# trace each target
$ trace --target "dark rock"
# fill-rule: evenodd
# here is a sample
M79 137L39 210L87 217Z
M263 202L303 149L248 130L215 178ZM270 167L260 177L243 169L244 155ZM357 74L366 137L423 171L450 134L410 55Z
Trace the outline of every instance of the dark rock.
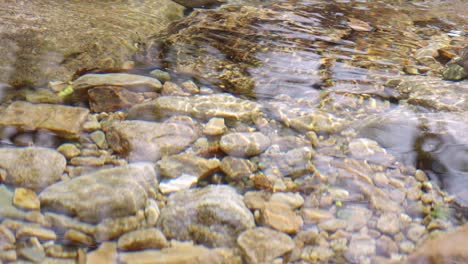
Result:
M178 3L183 6L191 8L195 8L208 7L221 4L222 3L226 1L220 0L174 0L174 2Z
M143 96L120 87L114 86L105 86L101 87L97 87L93 88L88 91L89 97L89 101L90 107L93 112L113 112L126 109L138 103L143 101L144 97Z

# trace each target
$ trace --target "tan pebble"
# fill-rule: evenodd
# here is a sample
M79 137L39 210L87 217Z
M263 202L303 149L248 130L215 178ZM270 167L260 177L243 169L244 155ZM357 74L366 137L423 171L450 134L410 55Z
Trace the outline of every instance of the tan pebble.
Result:
M143 229L130 232L123 235L118 239L117 246L118 250L133 251L137 250L154 249L160 249L167 246L168 243L165 237L159 229L153 228L149 228L147 229Z
M95 250L88 253L86 257L86 263L89 264L93 264L97 263L102 264L112 264L117 263L117 244L113 242L106 242L101 244L99 248Z
M290 206L282 203L272 202L268 202L261 210L261 217L265 225L269 226L276 230L290 234L294 234L298 232L302 228L303 224L302 218L293 211Z
M285 204L289 206L293 209L295 209L299 208L304 204L304 200L300 194L299 193L283 192L277 192L272 195L270 199L271 202L277 202Z
M208 122L204 128L203 133L207 135L213 136L217 135L221 135L225 133L227 131L227 127L226 127L224 118L211 118Z
M16 243L16 239L12 231L5 226L4 225L0 225L0 250L4 250L6 245L11 245Z
M43 214L39 211L30 211L25 215L25 219L26 221L36 223L42 226L43 227L51 227L51 225L47 220Z
M63 155L68 159L75 157L80 155L80 151L77 146L73 145L75 144L66 143L61 145L57 148L57 151L61 153Z
M101 166L105 164L106 158L104 157L75 157L70 160L70 164L76 166Z
M0 251L0 261L12 262L17 260L17 255L16 250L7 250L5 251Z
M181 84L183 90L191 94L196 94L200 92L200 90L198 86L192 81L186 81Z
M13 203L16 207L21 208L27 210L39 210L40 208L40 203L39 199L37 195L34 191L28 189L22 188L16 188L14 193L13 202Z
M434 202L434 198L431 194L427 193L423 193L425 194L421 195L421 201L425 204L430 204Z
M77 250L75 249L69 248L65 248L65 247L61 245L57 245L53 244L45 247L45 252L47 256L55 258L68 259L76 259L78 255Z
M88 121L83 124L83 129L85 132L89 132L101 129L101 124L99 122L95 121Z
M16 238L18 239L30 237L36 237L41 241L56 240L57 236L53 230L47 229L39 227L27 226L22 226L16 233Z
M419 181L422 182L427 182L429 180L428 177L424 171L420 170L416 170L415 174L415 178Z
M76 245L80 245L91 246L95 244L95 242L93 238L82 232L73 229L69 229L64 235L64 238L66 241Z
M333 218L333 214L330 212L326 210L304 208L302 210L304 221L308 223L317 223L321 222L325 220L331 219Z

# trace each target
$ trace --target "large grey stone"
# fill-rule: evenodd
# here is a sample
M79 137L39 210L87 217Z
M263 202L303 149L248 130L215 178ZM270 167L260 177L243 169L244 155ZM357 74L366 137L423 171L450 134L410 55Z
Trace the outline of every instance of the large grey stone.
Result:
M70 216L74 216L83 221L91 223L96 223L106 218L110 218L121 217L135 214L140 209L145 207L147 199L147 191L157 183L156 172L151 164L143 163L138 163L109 169L105 169L92 173L54 184L40 193L41 206L43 209L60 213L64 213Z
M2 2L2 8L0 12L0 53L2 57L0 64L0 83L9 83L15 86L31 85L36 86L41 85L52 79L61 80L69 80L75 72L85 69L99 69L121 68L124 62L130 60L135 53L142 50L148 38L162 31L171 22L182 17L182 7L169 0L91 1L73 1L59 2L51 0L43 0L31 1L17 0Z
M228 121L233 120L251 121L255 116L259 114L260 109L260 105L254 102L248 100L240 99L228 94L216 94L212 95L206 95L190 97L174 96L163 96L146 103L137 105L129 110L129 119L160 120L175 115L188 115L206 121L214 117L221 117Z
M21 101L16 101L7 107L4 111L0 112L0 126L10 126L25 130L47 130L59 135L70 137L77 137L81 131L82 125L85 121L89 113L89 110L84 108L47 104L33 104Z
M158 161L161 157L179 153L197 139L199 132L195 123L189 117L183 117L179 118L174 118L161 123L142 121L129 121L115 122L106 129L106 135L108 142L112 149L123 156L127 157L131 161Z
M30 147L26 148L6 148L0 149L0 178L2 182L18 187L22 187L38 191L46 187L59 180L66 167L66 160L64 156L58 152L52 149L36 147Z
M166 206L161 210L161 214L157 225L161 229L168 239L191 240L213 247L224 246L231 246L235 244L235 240L238 234L247 229L255 226L253 215L245 206L241 196L231 187L223 185L211 185L205 188L197 189L183 190L170 196Z

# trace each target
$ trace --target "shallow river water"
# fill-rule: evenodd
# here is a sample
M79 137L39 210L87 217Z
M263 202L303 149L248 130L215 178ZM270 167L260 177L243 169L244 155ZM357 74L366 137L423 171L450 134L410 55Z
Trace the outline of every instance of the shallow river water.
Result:
M65 79L50 78L47 83L34 85L30 82L1 82L3 101L0 107L0 263L218 263L404 263L448 263L453 259L468 261L467 251L456 246L468 241L452 239L447 234L467 235L468 196L468 25L467 4L463 1L351 1L278 0L274 1L234 1L209 9L185 10L185 16L172 22L167 29L136 44L134 57L122 65L109 63L109 67L81 67ZM69 68L75 65L64 59L53 69ZM71 58L90 58L77 51ZM0 34L9 30L3 22ZM426 242L437 237L435 245Z

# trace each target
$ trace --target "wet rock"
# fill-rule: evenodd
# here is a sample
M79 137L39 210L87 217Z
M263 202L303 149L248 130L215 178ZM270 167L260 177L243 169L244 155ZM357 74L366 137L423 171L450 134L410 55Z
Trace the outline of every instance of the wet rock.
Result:
M171 82L165 82L161 91L161 95L180 96L189 96L190 94L182 90L182 88L175 83Z
M233 245L235 239L239 233L246 229L254 227L254 220L252 214L245 206L240 195L232 188L224 185L211 185L201 189L182 190L170 196L166 205L162 210L158 222L158 226L163 232L168 239L175 238L179 240L193 240L209 246L226 246Z
M144 212L147 226L151 227L156 225L160 214L160 210L158 205L156 201L153 199L148 199Z
M211 136L221 135L225 133L227 130L227 126L226 128L225 122L223 118L211 118L204 128L203 131L204 134Z
M20 6L15 3L5 3L6 10L0 14L3 21L11 21L0 25L1 53L5 55L1 63L1 68L6 69L0 76L0 82L9 83L15 86L39 86L45 84L50 80L70 80L75 72L85 69L97 69L124 68L127 61L147 43L147 38L141 36L151 36L161 31L171 22L182 17L183 8L171 1L165 0L151 1L142 3L138 1L95 2L91 3L73 2L62 4L45 0L31 2L26 2ZM112 14L103 15L102 10L113 10ZM82 18L86 13L86 19Z
M165 263L178 264L190 263L197 264L203 264L207 263L214 264L222 264L226 263L233 264L241 264L242 262L240 258L236 256L231 250L220 248L211 249L201 246L195 246L190 243L185 243L175 242L171 247L158 250L148 250L130 253L119 253L119 263L126 264L167 264Z
M17 255L16 250L8 250L4 251L0 251L0 259L1 261L5 261L9 262L16 261L17 259Z
M192 81L190 80L188 81L186 81L181 84L183 90L190 94L198 94L200 91L199 87Z
M280 171L283 176L290 176L297 177L309 172L312 172L313 167L311 161L315 153L310 147L302 147L293 149L286 152L281 152L278 145L273 145L260 155L260 161L259 168L265 170L269 170L276 169Z
M346 228L347 224L348 223L344 220L340 219L331 219L319 223L318 227L323 230L328 231L326 232L332 233L338 231L338 230Z
M1 170L0 177L3 182L14 186L26 188L33 190L41 190L46 187L59 180L65 169L66 161L64 157L58 152L51 149L36 147L30 147L28 148L4 148L0 149L0 166Z
M271 141L268 137L263 134L259 132L251 132L253 133L245 132L238 132L236 133L232 133L222 136L220 142L220 146L223 151L229 155L240 157L247 157L259 155L261 153L269 146Z
M466 249L466 242L468 231L468 225L465 224L454 230L440 235L434 238L425 240L408 258L404 263L449 263L455 261L462 263L468 262L468 252Z
M11 126L25 130L47 130L57 134L58 135L68 137L78 137L82 126L87 117L89 110L82 108L59 105L43 104L33 104L21 101L16 101L10 105L3 111L0 114L0 126ZM73 119L73 123L69 121Z
M230 178L234 180L240 180L243 178L250 177L248 176L252 175L256 168L255 167L253 163L246 159L239 158L228 156L222 159L220 166L221 170Z
M399 218L397 214L391 213L385 213L380 216L377 222L377 227L382 233L386 233L392 235L398 233L400 230L401 223Z
M349 144L349 149L352 156L358 159L366 160L375 163L388 166L390 164L394 162L395 158L387 153L376 141L368 139L362 138L352 140Z
M5 218L11 218L22 219L26 216L24 212L20 210L13 205L13 194L5 185L1 184L0 185L0 220L1 220Z
M16 243L16 239L14 233L9 229L3 225L0 225L0 251L10 248L13 248L15 243Z
M147 190L157 183L156 174L151 165L142 163L108 169L104 169L90 174L77 177L67 181L57 183L42 191L39 196L42 208L48 210L66 214L71 216L75 216L81 220L86 222L95 223L107 217L120 217L135 214L139 209L144 208L147 198Z
M159 120L176 115L188 115L205 121L215 117L223 118L227 121L250 121L259 114L260 109L260 105L252 101L240 99L228 94L214 94L212 95L206 95L190 97L170 96L163 96L146 103L136 105L129 110L129 119Z
M346 230L349 231L357 231L367 225L372 216L372 211L366 208L357 206L351 206L344 208L337 211L337 217L346 221L347 225Z
M169 156L163 158L156 163L159 167L161 175L162 176L170 178L175 178L179 177L184 174L195 176L199 179L203 179L209 176L219 168L220 164L219 159L207 159L190 154L179 154L175 155Z
M72 229L67 231L66 231L64 235L64 240L68 243L74 245L79 245L88 246L90 247L95 245L95 243L94 239L90 236L82 232Z
M277 193L273 193L270 199L270 202L276 202L284 204L289 206L290 208L295 209L300 208L304 203L304 199L299 193L285 192L275 192Z
M106 157L102 156L98 157L86 157L78 156L80 157L75 157L70 160L70 164L76 166L95 166L93 167L103 166L106 162Z
M209 7L214 5L218 5L224 2L226 2L222 0L173 0L177 3L186 7L192 8L196 8Z
M260 215L263 224L281 232L290 234L294 234L298 232L302 228L303 224L302 217L296 214L291 207L286 204L275 202L267 202L264 206L260 211Z
M271 263L274 259L292 251L295 245L293 241L290 237L283 233L266 228L261 227L248 230L244 232L238 237L237 241L248 263Z
M109 74L87 74L82 76L73 82L73 88L76 93L80 93L89 89L96 87L104 87L108 86L113 87L122 87L130 91L137 92L155 91L155 92L159 91L162 87L161 83L157 79L140 75L121 73L111 73Z
M16 188L14 194L13 200L13 204L17 207L28 210L39 210L40 208L40 202L38 198L36 193L30 190L23 188Z
M323 222L327 220L331 219L335 216L334 215L328 211L324 210L308 208L304 208L302 211L303 217L305 222L308 223L318 223Z
M94 235L96 231L96 229L95 225L92 225L87 223L81 222L77 219L66 216L65 215L48 212L49 213L45 213L45 219L46 217L48 223L50 223L52 227L58 230L64 231L65 230L71 229L76 230L88 235Z
M105 242L100 245L98 249L95 250L88 253L87 252L86 259L86 263L101 263L106 264L117 263L117 259L118 255L117 250L117 244L114 242Z
M45 258L46 257L45 252L43 247L37 239L33 238L32 238L25 241L23 241L18 244L17 248L17 252L18 256L29 261L31 261L34 263L42 263L42 262Z
M193 175L187 174L183 174L177 178L168 180L166 181L162 181L159 185L159 189L161 193L166 194L188 189L192 186L194 186L198 181L198 177Z
M168 243L161 231L155 228L149 228L130 232L123 235L118 239L117 246L119 250L129 251L133 251L151 249L160 249L166 247L167 243Z
M159 80L162 83L164 83L171 80L171 77L169 73L158 69L151 71L150 74L152 76Z
M41 241L57 240L57 236L55 232L49 229L27 225L23 225L23 226L19 228L16 232L16 238L19 239L31 237L36 237Z
M135 161L150 161L154 162L158 160L162 157L180 152L194 142L198 136L198 131L195 125L190 118L185 120L168 120L162 123L158 123L143 121L130 121L114 122L106 129L106 136L109 144L113 150L128 158L130 162Z
M106 218L96 226L96 232L93 234L96 241L100 242L113 240L117 238L123 234L142 228L146 226L145 216L143 210L140 210L134 215L122 217Z
M90 108L92 112L114 112L127 109L136 104L141 102L145 99L142 95L132 92L131 92L124 88L116 86L101 86L90 89L88 92Z
M419 242L423 236L423 235L427 233L426 227L424 225L418 224L412 224L408 229L406 234L408 238L409 239L414 242Z
M47 244L45 248L45 251L46 255L51 258L49 258L42 263L61 264L66 264L70 263L71 264L70 261L75 261L72 263L76 263L77 258L81 258L84 257L84 252L80 250L75 249L71 247L67 247L62 245L54 244ZM82 252L83 253L78 253L78 252ZM83 256L79 255L83 254ZM81 261L81 259L78 260Z
M58 147L57 150L59 152L63 155L68 159L78 156L81 152L77 146L73 144L67 143L65 143Z
M94 132L90 134L90 138L93 140L100 149L107 149L108 147L108 146L105 135L103 131L97 130L99 131L94 131Z
M450 64L446 66L447 67L443 70L442 74L444 78L444 79L448 80L459 81L464 79L468 77L468 72L461 66L457 64Z
M381 236L381 237L376 240L376 250L377 254L389 257L393 255L394 254L398 253L399 249L398 246L392 238L388 236L384 235Z
M354 235L351 239L348 249L344 252L345 257L349 262L354 263L361 263L365 262L368 257L375 255L376 249L376 244L374 239L365 236L361 237L360 235Z

